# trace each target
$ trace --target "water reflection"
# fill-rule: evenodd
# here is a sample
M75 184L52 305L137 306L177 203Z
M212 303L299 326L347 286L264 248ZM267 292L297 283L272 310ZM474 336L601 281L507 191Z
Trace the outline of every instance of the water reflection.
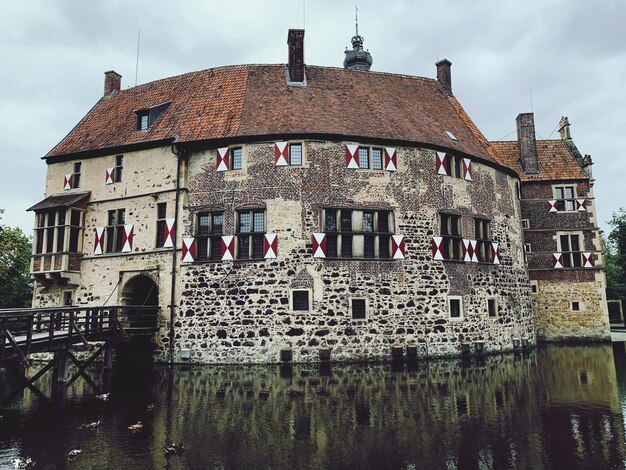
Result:
M41 406L40 399L29 393L0 412L0 468L17 454L29 455L52 468L269 468L273 469L338 468L370 469L506 468L533 469L550 468L624 468L624 425L619 390L626 390L626 360L623 347L613 352L611 346L582 347L548 347L529 354L496 356L470 361L439 361L396 365L295 366L202 367L144 370L120 371L114 376L110 403L96 402L90 390L71 390L64 410ZM184 455L166 459L162 449L167 441L184 442ZM77 445L84 449L80 457L69 463L65 458L66 452ZM147 425L140 433L130 434L126 427L140 419ZM101 419L98 430L78 430L78 425ZM0 373L0 390L8 387L7 373ZM155 403L153 412L146 406Z

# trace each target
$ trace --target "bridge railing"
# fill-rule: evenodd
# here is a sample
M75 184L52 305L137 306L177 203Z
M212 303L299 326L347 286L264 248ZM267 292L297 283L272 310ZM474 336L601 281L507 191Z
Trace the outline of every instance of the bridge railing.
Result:
M32 352L49 351L70 346L77 343L110 338L117 335L126 336L152 334L157 328L159 306L101 306L99 307L56 307L44 308L0 309L0 362L6 357L16 355L23 359Z

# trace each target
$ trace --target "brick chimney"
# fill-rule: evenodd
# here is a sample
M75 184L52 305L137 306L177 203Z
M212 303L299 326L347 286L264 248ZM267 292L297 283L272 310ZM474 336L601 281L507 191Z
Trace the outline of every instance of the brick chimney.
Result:
M289 82L304 83L305 81L304 50L304 29L290 29L288 33L288 64Z
M539 172L536 139L535 134L534 117L533 113L520 113L517 118L517 127L518 147L522 168L525 174L535 174Z
M451 76L451 62L445 58L440 61L436 62L437 74L437 81L443 86L447 93L451 96L453 95L452 91Z
M104 97L108 97L112 95L116 92L119 92L121 87L121 80L122 76L114 71L113 70L105 72L104 91Z

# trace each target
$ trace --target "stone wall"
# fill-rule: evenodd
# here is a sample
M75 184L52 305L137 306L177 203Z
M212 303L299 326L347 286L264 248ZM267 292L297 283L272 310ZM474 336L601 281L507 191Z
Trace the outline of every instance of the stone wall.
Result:
M304 142L305 164L301 167L275 167L273 142L245 145L243 170L215 172L215 150L192 154L189 165L189 194L185 212L184 236L193 236L195 213L208 209L224 211L224 235L234 235L236 209L254 204L266 206L267 232L278 235L278 258L274 260L215 262L197 262L181 266L181 297L177 329L176 350L191 349L192 362L279 362L280 350L292 349L294 361L317 361L321 349L331 349L331 360L389 359L392 347L416 347L420 356L460 355L462 343L483 342L487 353L512 349L514 337L535 340L529 285L522 254L522 234L515 179L481 163L473 162L473 181L435 174L435 151L398 147L398 172L347 169L343 142ZM407 256L405 260L321 259L312 257L311 233L323 231L321 216L324 207L378 207L382 204L394 210L395 234L404 235ZM464 238L474 238L474 216L490 219L494 241L500 243L501 265L432 261L431 238L440 234L439 210L451 211L462 216ZM292 289L310 289L312 302L311 311L297 312L289 307ZM349 309L352 298L366 298L368 311L366 320L353 320ZM463 318L449 318L448 295L463 296ZM487 317L487 297L497 301L497 318Z

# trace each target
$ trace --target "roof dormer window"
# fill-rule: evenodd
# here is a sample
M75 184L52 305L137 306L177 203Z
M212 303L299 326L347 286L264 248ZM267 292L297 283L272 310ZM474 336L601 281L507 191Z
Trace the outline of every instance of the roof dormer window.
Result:
M167 102L145 109L135 111L136 115L136 129L139 131L145 131L151 128L153 125L168 107L171 102Z
M448 137L454 142L458 142L458 140L455 135L451 132L446 130L447 131L445 131Z

